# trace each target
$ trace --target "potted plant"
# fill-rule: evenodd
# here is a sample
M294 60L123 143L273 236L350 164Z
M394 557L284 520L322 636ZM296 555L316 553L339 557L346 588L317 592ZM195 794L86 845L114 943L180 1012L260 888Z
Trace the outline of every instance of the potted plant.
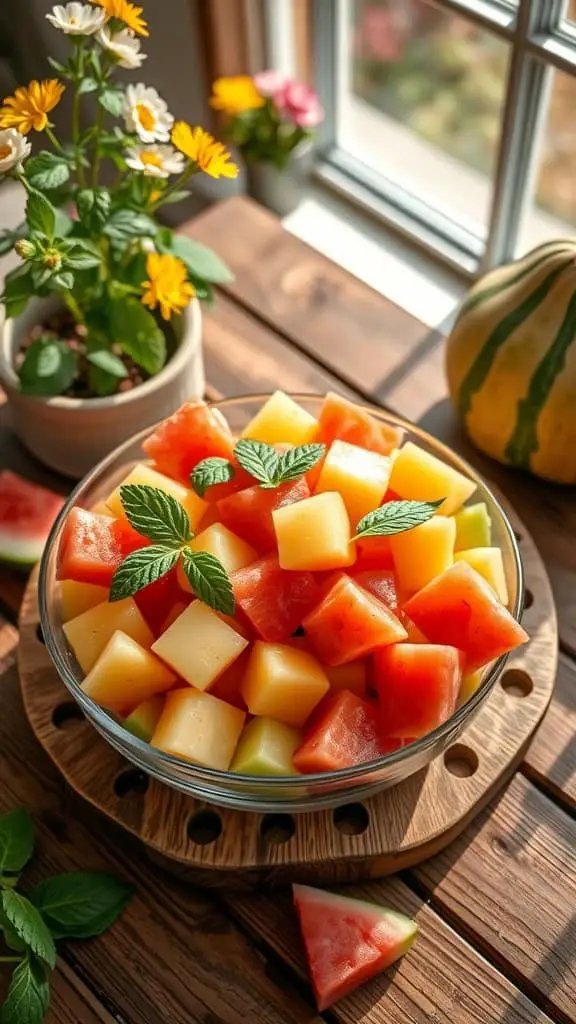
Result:
M225 115L227 136L240 150L246 163L248 193L281 216L285 216L296 208L301 197L303 181L309 172L314 129L323 121L324 112L316 92L312 87L289 78L274 70L265 70L253 76L236 76L217 79L213 84L212 106Z
M211 250L160 225L158 211L189 196L188 180L200 172L215 178L236 176L238 171L225 147L203 129L175 121L155 89L140 83L123 87L114 80L117 68L139 69L145 58L140 42L149 32L140 8L125 0L94 0L55 6L45 17L71 40L71 51L65 63L51 62L58 77L21 87L0 106L0 175L17 179L27 192L25 221L14 231L0 232L0 254L15 249L22 263L5 278L2 299L6 315L0 345L0 384L8 396L16 429L27 448L51 467L77 478L125 438L167 415L189 397L203 395L200 299L210 299L212 284L232 279L229 271ZM73 93L71 142L60 142L48 117L67 88ZM97 112L91 126L82 130L81 105L87 96L94 100ZM28 137L33 131L42 134L48 146L32 157Z

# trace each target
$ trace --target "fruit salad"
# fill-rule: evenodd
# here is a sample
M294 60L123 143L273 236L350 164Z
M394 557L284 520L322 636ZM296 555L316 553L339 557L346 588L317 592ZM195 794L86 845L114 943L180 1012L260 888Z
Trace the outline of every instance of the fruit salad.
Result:
M268 777L328 772L372 761L417 740L444 723L477 688L487 664L529 639L508 608L507 583L501 549L492 542L490 517L473 480L404 436L404 432L334 393L326 395L317 419L284 392L274 393L237 437L219 410L198 402L186 404L147 436L142 459L96 508L73 507L64 525L57 559L63 629L82 676L82 690L134 735L162 751L207 768Z

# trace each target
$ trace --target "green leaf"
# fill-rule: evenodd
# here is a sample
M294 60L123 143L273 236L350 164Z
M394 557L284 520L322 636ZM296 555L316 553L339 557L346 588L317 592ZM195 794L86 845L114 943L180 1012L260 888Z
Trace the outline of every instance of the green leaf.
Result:
M75 223L61 208L55 208L55 234L60 237L65 237L69 235L73 229Z
M25 952L27 946L20 938L12 925L8 920L0 907L0 932L3 936L4 942L8 948L16 952Z
M163 201L166 205L178 203L188 198L192 194L190 190L180 190L172 193Z
M112 581L109 600L114 602L132 595L165 575L175 567L179 558L179 549L168 548L164 545L158 544L141 548L129 554L116 571Z
M36 266L31 269L33 283L36 289L40 290L52 279L54 272L52 269L40 266Z
M70 291L74 285L74 275L68 271L61 271L52 277L50 282L52 290L61 290Z
M54 969L56 960L56 952L54 942L49 930L38 909L24 896L12 889L8 890L4 889L1 894L3 911L18 936L34 954Z
M7 274L4 281L4 292L2 298L6 311L7 317L14 317L20 314L26 306L28 301L35 293L30 264L24 264Z
M26 177L33 187L39 189L54 189L60 187L69 179L70 169L66 161L53 152L43 151L26 162Z
M54 58L48 55L48 61L53 69L57 71L59 74L63 74L63 73L68 71L67 65L64 64L58 61Z
M157 233L157 225L152 218L145 214L126 208L122 208L114 212L105 226L104 231L111 238L119 241L123 241L142 236L151 237Z
M57 938L85 939L100 934L113 924L128 903L133 893L133 887L110 875L79 872L59 875L42 882L31 891L30 898L47 922L53 935Z
M48 336L36 340L26 351L24 359L19 371L20 386L23 393L33 395L48 397L61 394L71 386L77 371L77 355L62 341Z
M97 90L100 84L94 78L90 77L86 77L81 80L77 91L81 94L91 93Z
M92 364L89 369L89 387L91 392L99 397L108 397L116 392L118 385L118 377Z
M42 193L34 190L28 193L26 207L26 220L30 231L44 235L50 240L54 238L56 223L56 216L55 209Z
M154 375L164 366L166 358L166 340L163 332L152 315L136 297L128 297L113 301L110 308L110 331L113 338L131 358L149 374Z
M279 456L276 477L276 484L280 485L297 479L311 469L323 456L326 450L326 445L319 443L313 443L293 447Z
M50 992L44 968L39 963L27 957L14 970L6 999L1 1009L0 1018L1 1024L42 1024L50 1002Z
M204 551L195 551L185 548L182 553L183 568L196 596L214 610L233 616L235 609L235 603L231 583L223 564L213 555Z
M190 477L192 486L195 492L202 498L208 488L214 485L229 482L235 475L235 470L232 464L227 459L219 457L209 457L199 462L195 467Z
M120 496L123 510L130 523L137 532L151 541L177 547L188 542L191 538L190 525L187 512L179 502L171 495L154 486L131 484L120 486Z
M13 231L9 230L0 231L0 256L3 256L12 250L19 236Z
M81 189L76 192L75 198L78 214L81 224L89 231L96 233L101 229L108 219L111 203L110 193L105 189Z
M86 270L100 265L102 261L100 253L96 254L90 251L86 246L78 244L73 246L65 253L64 260L66 266L76 270Z
M98 98L99 104L114 117L119 117L122 113L124 101L124 96L122 91L115 88L105 88L100 94Z
M423 501L401 500L388 502L365 515L357 524L355 539L373 536L387 536L410 530L422 524L432 518L439 507L445 499L429 502Z
M218 256L209 248L183 235L173 233L169 243L165 238L158 243L159 251L172 253L180 258L185 264L190 273L212 283L231 283L234 279L234 275Z
M24 808L17 808L0 817L0 874L7 872L20 872L32 856L34 845L34 829L32 817Z
M234 454L239 464L243 468L266 488L276 487L275 480L280 458L272 446L256 440L242 439L235 445Z
M108 349L98 349L87 353L86 358L91 364L118 379L123 379L128 376L128 372L124 364L121 359Z

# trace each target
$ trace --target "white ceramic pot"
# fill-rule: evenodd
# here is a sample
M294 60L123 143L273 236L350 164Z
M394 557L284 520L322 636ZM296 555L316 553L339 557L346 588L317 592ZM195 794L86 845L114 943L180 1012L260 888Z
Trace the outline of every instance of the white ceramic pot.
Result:
M199 302L194 298L179 321L174 323L180 342L178 349L159 374L130 391L109 397L89 399L76 399L65 397L45 398L21 394L15 368L16 355L23 340L34 326L40 323L62 304L57 297L46 299L33 299L19 317L4 320L0 344L0 384L9 400L14 427L23 444L42 462L66 476L79 479L100 460L132 435L170 415L185 401L203 397L205 383L202 344L202 316Z

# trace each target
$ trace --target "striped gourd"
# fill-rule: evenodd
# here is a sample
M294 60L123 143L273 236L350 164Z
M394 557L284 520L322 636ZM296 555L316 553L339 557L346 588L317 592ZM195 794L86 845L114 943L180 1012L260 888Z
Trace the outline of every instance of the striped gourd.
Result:
M447 343L447 374L452 401L472 441L483 451L502 462L528 470L546 479L565 484L576 483L576 240L562 240L545 243L515 263L489 272L473 286L459 313Z

